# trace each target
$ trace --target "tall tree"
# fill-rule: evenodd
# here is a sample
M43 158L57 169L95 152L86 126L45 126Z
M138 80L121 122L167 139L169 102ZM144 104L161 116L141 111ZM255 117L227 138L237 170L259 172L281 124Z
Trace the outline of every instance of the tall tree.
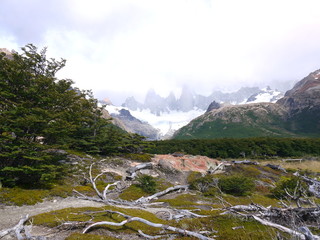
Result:
M51 146L68 147L75 145L77 140L95 138L99 129L104 125L108 124L107 120L101 118L101 113L97 103L90 91L82 91L72 86L73 82L68 79L56 79L56 73L65 66L65 60L46 59L46 48L40 51L34 46L30 44L22 49L22 54L15 52L9 57L0 52L0 179L6 184L26 184L39 181L47 182L56 177L59 169L58 162L60 158L45 150Z

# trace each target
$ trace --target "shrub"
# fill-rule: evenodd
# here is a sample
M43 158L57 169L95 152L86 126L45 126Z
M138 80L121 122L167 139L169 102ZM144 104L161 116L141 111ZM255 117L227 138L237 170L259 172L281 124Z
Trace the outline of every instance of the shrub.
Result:
M138 177L137 180L139 182L138 187L140 187L144 192L151 193L155 193L156 191L156 187L157 185L155 180L152 176L146 175L142 175Z
M214 178L214 176L208 174L208 175L190 181L190 189L197 190L203 193L207 193L208 191L212 192L212 188L216 187L217 185L217 178Z
M300 189L300 190L308 192L308 188L306 183L301 181L299 177L295 176L290 176L292 177L281 177L279 181L276 183L276 187L275 188L271 190L272 195L277 198L283 198L288 197L287 192L286 194L286 190L289 194L294 195L294 193Z
M125 154L125 158L127 158L134 161L143 162L150 162L152 157L151 156L153 155L149 154L141 153L140 154L136 153L127 153L129 154Z
M218 185L223 192L237 196L244 196L250 194L250 192L254 189L255 185L254 184L253 179L247 177L242 175L233 175L231 176L225 176L219 179Z

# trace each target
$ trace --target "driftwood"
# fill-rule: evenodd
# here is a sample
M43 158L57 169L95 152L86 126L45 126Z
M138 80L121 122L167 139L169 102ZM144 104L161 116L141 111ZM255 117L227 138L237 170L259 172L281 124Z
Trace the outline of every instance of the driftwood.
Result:
M225 162L222 162L217 165L219 166L216 166L216 167L212 169L210 168L208 171L209 174L214 174L216 171L221 170L227 165Z
M320 181L315 180L305 176L301 176L301 177L309 186L309 191L314 194L317 198L320 198Z
M73 190L78 196L78 198L87 200L100 202L109 205L124 208L144 209L148 205L155 204L149 202L156 199L160 197L172 192L182 191L186 191L188 189L188 185L179 185L167 188L166 190L159 192L147 197L142 197L134 201L127 201L120 199L111 199L106 196L110 193L110 186L117 186L118 182L113 183L106 186L102 192L99 191L96 185L96 180L105 173L101 173L94 177L92 175L92 164L89 170L89 179L98 197L89 197L75 190ZM175 232L181 234L198 238L202 240L206 240L213 239L205 236L203 234L182 229L162 224L154 223L142 218L138 217L130 216L120 212L110 211L107 210L103 212L115 213L122 216L127 219L119 223L113 222L104 221L95 223L89 222L78 222L74 223L70 222L62 225L64 227L71 228L86 225L90 223L90 225L84 229L83 233L85 233L95 226L104 225L121 226L133 221L141 222L154 227ZM199 215L188 210L178 209L168 209L168 211L162 211L168 220L173 220L171 219L179 220L186 217L206 217L208 216ZM130 175L126 178L132 180L136 175L136 171L147 168L152 168L152 163L144 163L136 166L127 170ZM165 236L151 236L147 235L140 231L140 235L152 239L162 238Z
M310 230L305 226L306 224L311 225L317 226L320 216L320 208L287 208L285 209L273 207L265 207L255 204L248 205L238 205L227 208L229 210L222 214L230 213L237 214L244 217L250 217L254 219L264 225L270 226L287 233L300 239L313 240L319 240L320 237L312 234ZM292 229L290 225L293 223L303 225L299 227L300 226L293 226L296 228Z
M136 172L142 169L152 169L153 167L153 165L150 161L149 163L145 163L139 164L137 166L129 168L126 172L129 174L131 174L126 177L126 180L133 180L136 176Z
M275 170L279 170L285 173L287 173L287 172L284 168L279 165L270 164L266 164L265 166Z
M11 228L0 231L0 238L1 238L9 234L14 233L15 233L16 236L18 240L26 239L25 237L21 235L21 232L24 231L24 225L27 220L28 220L29 216L27 214L24 218L20 219L20 220L18 224Z
M257 162L252 161L248 160L244 160L240 161L236 160L237 161L231 161L235 164L239 164L254 165L259 165L259 163Z
M133 217L122 213L117 211L111 211L107 210L106 212L108 212L112 214L118 214L124 217L126 220L123 221L119 223L106 221L103 221L92 224L83 230L83 233L87 233L91 228L102 225L121 226L122 226L130 222L136 221L141 222L149 226L157 228L162 228L160 229L176 232L185 235L198 238L198 239L205 240L213 240L213 238L207 237L199 233L171 226L158 223L154 223L145 219L137 217Z
M175 191L179 191L184 190L184 191L188 189L188 185L178 185L176 186L167 188L166 190L159 192L147 197L142 197L136 200L135 203L137 203L141 204L150 202L151 200L158 199L158 197L164 196L165 195L171 192Z
M29 218L29 215L24 216L26 217L21 218L17 225L14 226L14 227L0 231L0 238L10 234L14 234L18 240L44 240L47 239L43 236L36 236L36 237L31 235L30 232L29 233L31 227L27 226L24 225Z
M95 164L91 164L90 166L89 173L89 179L92 185L92 186L99 197L101 199L106 200L107 198L106 194L111 192L109 191L108 193L109 188L112 186L116 186L121 181L114 182L116 183L109 184L107 185L103 191L104 192L100 192L97 188L96 183L97 179L105 174L104 172L99 174L95 177L92 176L92 166Z

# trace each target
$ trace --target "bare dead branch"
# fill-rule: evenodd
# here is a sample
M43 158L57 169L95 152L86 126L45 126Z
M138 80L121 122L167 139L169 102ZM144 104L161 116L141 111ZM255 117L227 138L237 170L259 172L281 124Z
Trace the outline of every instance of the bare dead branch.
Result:
M147 197L142 197L136 200L135 203L144 204L142 203L147 203L154 199L158 199L157 198L167 194L174 191L179 191L184 190L184 191L188 189L188 185L178 185L176 186L167 188L166 190L159 192Z
M153 165L150 161L149 163L145 163L139 164L137 166L129 168L126 172L130 175L125 178L128 180L132 180L136 177L136 173L138 170L145 169L152 169L153 167Z
M89 232L88 231L92 228L98 226L105 225L118 226L122 226L130 222L136 221L141 222L149 226L166 230L181 233L179 234L195 237L202 240L213 240L213 238L210 238L203 235L202 234L171 226L158 223L154 223L145 219L137 217L133 217L122 213L117 211L111 211L107 210L107 212L118 214L127 219L119 223L106 221L103 221L92 224L85 229L84 229L83 233Z

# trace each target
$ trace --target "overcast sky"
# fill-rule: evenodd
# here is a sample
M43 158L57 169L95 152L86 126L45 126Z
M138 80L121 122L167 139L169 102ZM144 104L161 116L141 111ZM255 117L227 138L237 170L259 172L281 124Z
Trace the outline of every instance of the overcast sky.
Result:
M206 94L215 89L233 91L242 86L262 86L295 82L320 67L320 0L100 0L0 0L0 48L17 49L29 43L33 43L40 48L47 46L50 57L67 59L67 65L60 73L60 78L70 78L76 82L75 86L85 89L92 89L98 98L109 97L117 103L117 96L135 94L139 99L151 87L164 96L171 90L178 89L186 83L196 92Z

